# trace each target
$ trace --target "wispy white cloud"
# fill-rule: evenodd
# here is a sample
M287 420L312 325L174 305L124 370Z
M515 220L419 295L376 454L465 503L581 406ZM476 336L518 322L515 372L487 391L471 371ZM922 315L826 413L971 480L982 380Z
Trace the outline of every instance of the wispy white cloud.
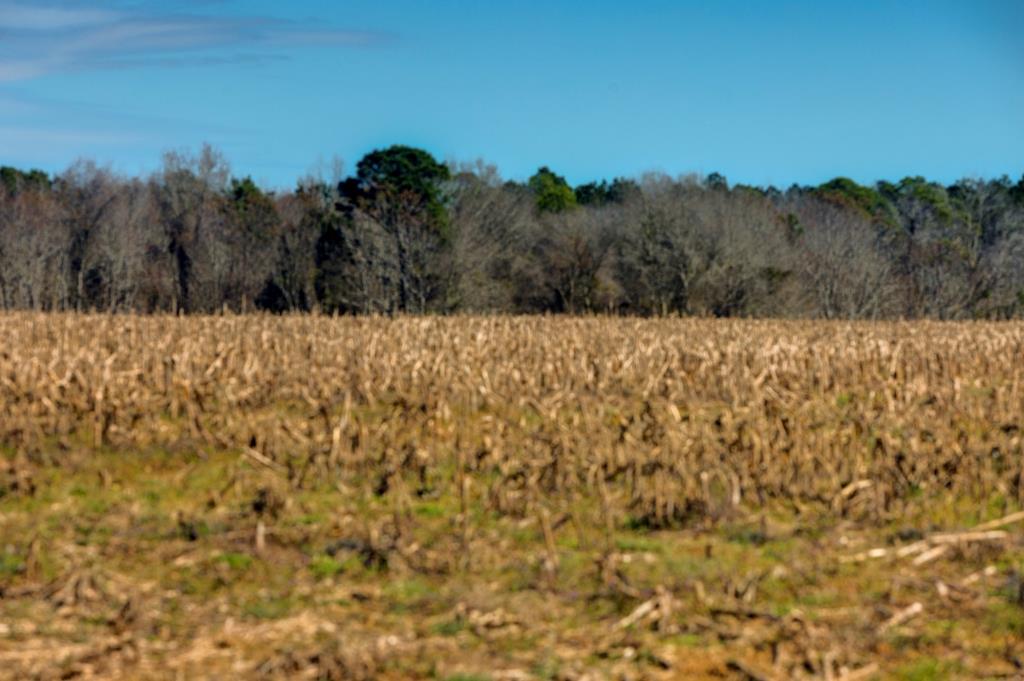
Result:
M27 149L36 147L41 143L48 145L125 145L136 144L147 139L144 135L133 132L117 132L26 126L0 125L0 140L6 148L23 146Z
M0 124L0 147L3 151L1 162L18 166L31 167L46 167L56 170L74 158L93 156L100 153L108 154L113 150L128 152L141 146L145 147L154 145L150 135L137 131L119 130L101 130L84 127L76 127L72 124L45 126L10 124Z
M27 80L45 74L47 70L45 63L41 60L5 60L0 57L0 82L7 82L23 80Z
M13 94L0 92L0 109L5 115L0 118L0 124L3 124L3 118L15 116L29 116L39 111L40 107L34 102L21 96L17 96Z
M0 1L0 82L24 81L51 73L87 70L132 68L142 66L168 68L186 66L213 66L227 63L262 62L286 58L288 51L305 46L370 46L388 40L382 33L341 29L260 16L199 13L162 13L150 5L112 5L94 0L76 3L32 4Z
M0 8L0 27L9 30L54 30L98 24L117 19L118 13L100 8L89 8L33 5L16 3L1 3Z
M243 125L218 125L173 115L135 111L126 111L112 104L42 96L33 92L34 87L0 86L0 164L40 167L56 172L73 159L117 156L121 159L134 159L144 165L158 158L162 150L184 143L194 144L214 138L223 145L253 132Z

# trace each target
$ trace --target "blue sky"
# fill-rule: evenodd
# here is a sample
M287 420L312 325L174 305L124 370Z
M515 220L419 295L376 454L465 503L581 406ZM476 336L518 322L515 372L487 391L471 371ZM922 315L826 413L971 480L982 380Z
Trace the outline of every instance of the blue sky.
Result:
M370 149L398 142L425 147L441 159L495 162L505 177L524 178L545 164L576 182L654 170L672 174L721 172L734 181L762 184L816 183L842 174L863 181L920 174L946 182L963 177L1024 174L1024 3L1018 0L908 1L591 1L319 0L68 1L0 0L0 163L60 170L78 157L93 158L127 174L154 170L164 149L196 148L206 140L223 150L236 170L272 187L287 187L317 164L338 154L349 169Z

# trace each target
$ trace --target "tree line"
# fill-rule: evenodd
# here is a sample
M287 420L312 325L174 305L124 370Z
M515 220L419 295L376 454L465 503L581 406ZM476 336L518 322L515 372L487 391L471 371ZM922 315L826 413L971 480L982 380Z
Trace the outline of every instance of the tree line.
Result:
M484 164L443 164L421 149L398 145L366 154L349 177L307 176L291 191L269 193L248 178L233 177L223 155L206 145L199 153L167 153L159 170L148 177L124 177L84 160L57 175L0 167L0 309L211 313L222 310L313 311L349 314L489 312L857 318L1015 318L1024 314L1024 181L965 179L948 186L917 177L865 186L841 177L817 186L767 187L733 186L721 175L670 177L659 173L574 186L545 166L525 182L503 181L494 167Z

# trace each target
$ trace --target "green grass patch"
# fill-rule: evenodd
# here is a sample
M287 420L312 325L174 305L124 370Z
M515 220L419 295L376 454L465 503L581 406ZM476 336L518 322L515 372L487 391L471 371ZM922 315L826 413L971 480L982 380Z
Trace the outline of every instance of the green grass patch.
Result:
M330 578L342 572L344 569L343 563L327 555L318 555L311 560L309 567L310 571L316 579L321 580Z
M0 554L0 578L9 578L21 573L25 568L25 563L21 557L11 553Z
M623 552L648 553L662 554L665 549L664 544L656 538L635 535L635 534L623 536L615 538L616 549Z
M994 634L1001 635L1010 635L1020 638L1024 638L1024 607L1012 602L997 602L987 607L984 619L985 627Z
M707 642L703 637L697 634L688 633L684 633L668 637L665 641L667 644L678 647L693 648L702 648L706 646Z
M280 619L289 615L294 605L293 601L286 597L274 597L271 598L249 601L242 606L242 611L245 616L256 619L264 619L269 620Z
M454 636L466 629L466 623L460 618L445 620L438 622L431 626L431 630L435 635L446 636Z
M241 553L229 552L220 555L217 559L220 562L225 564L235 571L244 571L249 569L253 563L253 558L249 554Z
M895 670L894 678L903 681L935 681L947 679L958 678L963 669L958 663L930 658L923 658Z
M414 508L414 513L418 516L426 518L441 518L446 517L453 512L443 504L436 501L425 501L417 504Z
M389 582L384 589L384 594L398 609L402 610L415 607L432 596L435 592L425 580L414 577L407 579L400 579Z

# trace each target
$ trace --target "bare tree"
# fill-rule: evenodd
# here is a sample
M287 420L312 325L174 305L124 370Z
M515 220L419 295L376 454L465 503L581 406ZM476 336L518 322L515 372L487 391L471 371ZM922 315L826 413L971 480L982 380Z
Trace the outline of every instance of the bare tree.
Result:
M994 244L988 253L983 266L992 272L991 294L985 302L985 310L992 316L1000 318L1020 317L1024 310L1024 230L1017 230L1002 238Z
M90 283L88 300L98 308L113 311L150 311L161 308L171 296L173 285L166 279L159 281L160 274L167 271L166 265L168 246L165 233L159 229L157 210L148 186L136 180L122 184L115 200L108 210L104 220L96 226L87 245L83 260L86 281Z
M889 259L880 251L880 239L876 226L860 213L842 210L833 205L808 197L799 200L794 212L798 218L800 233L796 244L801 286L809 315L828 319L843 318L861 318L872 319L898 314L898 288Z
M209 212L202 229L197 232L192 251L191 270L191 302L197 309L212 310L225 306L235 310L247 311L272 279L278 256L280 221L273 199L261 191L248 177L242 180L233 180L229 192L211 197L205 204Z
M717 189L688 192L687 202L694 217L696 228L692 236L691 248L693 267L689 306L691 312L703 315L724 316L743 316L753 314L779 314L783 309L782 288L792 273L793 264L790 251L776 211L766 197L753 189L736 188L731 190Z
M70 271L75 307L115 311L150 310L159 305L159 298L170 299L167 283L159 286L153 275L167 266L167 238L159 226L155 202L149 186L137 180L124 180L88 161L79 161L57 178L58 197L64 208L65 221L72 236Z
M399 276L398 259L394 241L378 222L360 213L347 218L337 215L329 216L317 245L318 272L316 285L318 298L330 309L346 313L393 313L399 310L398 280Z
M67 308L73 295L69 287L71 238L59 204L50 190L30 189L14 193L0 192L0 303L6 309L58 310Z
M177 290L172 302L172 308L199 309L209 304L209 300L192 301L190 286L193 275L192 271L200 236L217 218L215 202L227 189L230 170L223 156L209 145L204 145L197 157L183 152L170 152L164 155L163 169L152 179L172 259L173 274Z
M261 294L260 306L278 311L293 310L311 310L317 307L316 280L317 271L316 254L319 231L317 216L328 203L333 205L334 197L331 193L322 198L314 187L303 187L296 193L287 193L276 200L276 210L280 218L276 257L270 281Z
M650 176L645 179L642 193L621 210L618 232L615 266L617 278L623 293L623 302L628 310L644 314L656 314L681 313L689 311L689 298L694 255L691 251L693 229L693 217L686 208L681 198L679 188L667 178Z
M516 291L515 275L527 267L525 260L528 236L534 231L534 202L525 192L510 191L504 187L495 167L479 161L472 165L453 169L454 180L450 183L452 246L449 290L451 307L468 311L507 310L513 308Z

